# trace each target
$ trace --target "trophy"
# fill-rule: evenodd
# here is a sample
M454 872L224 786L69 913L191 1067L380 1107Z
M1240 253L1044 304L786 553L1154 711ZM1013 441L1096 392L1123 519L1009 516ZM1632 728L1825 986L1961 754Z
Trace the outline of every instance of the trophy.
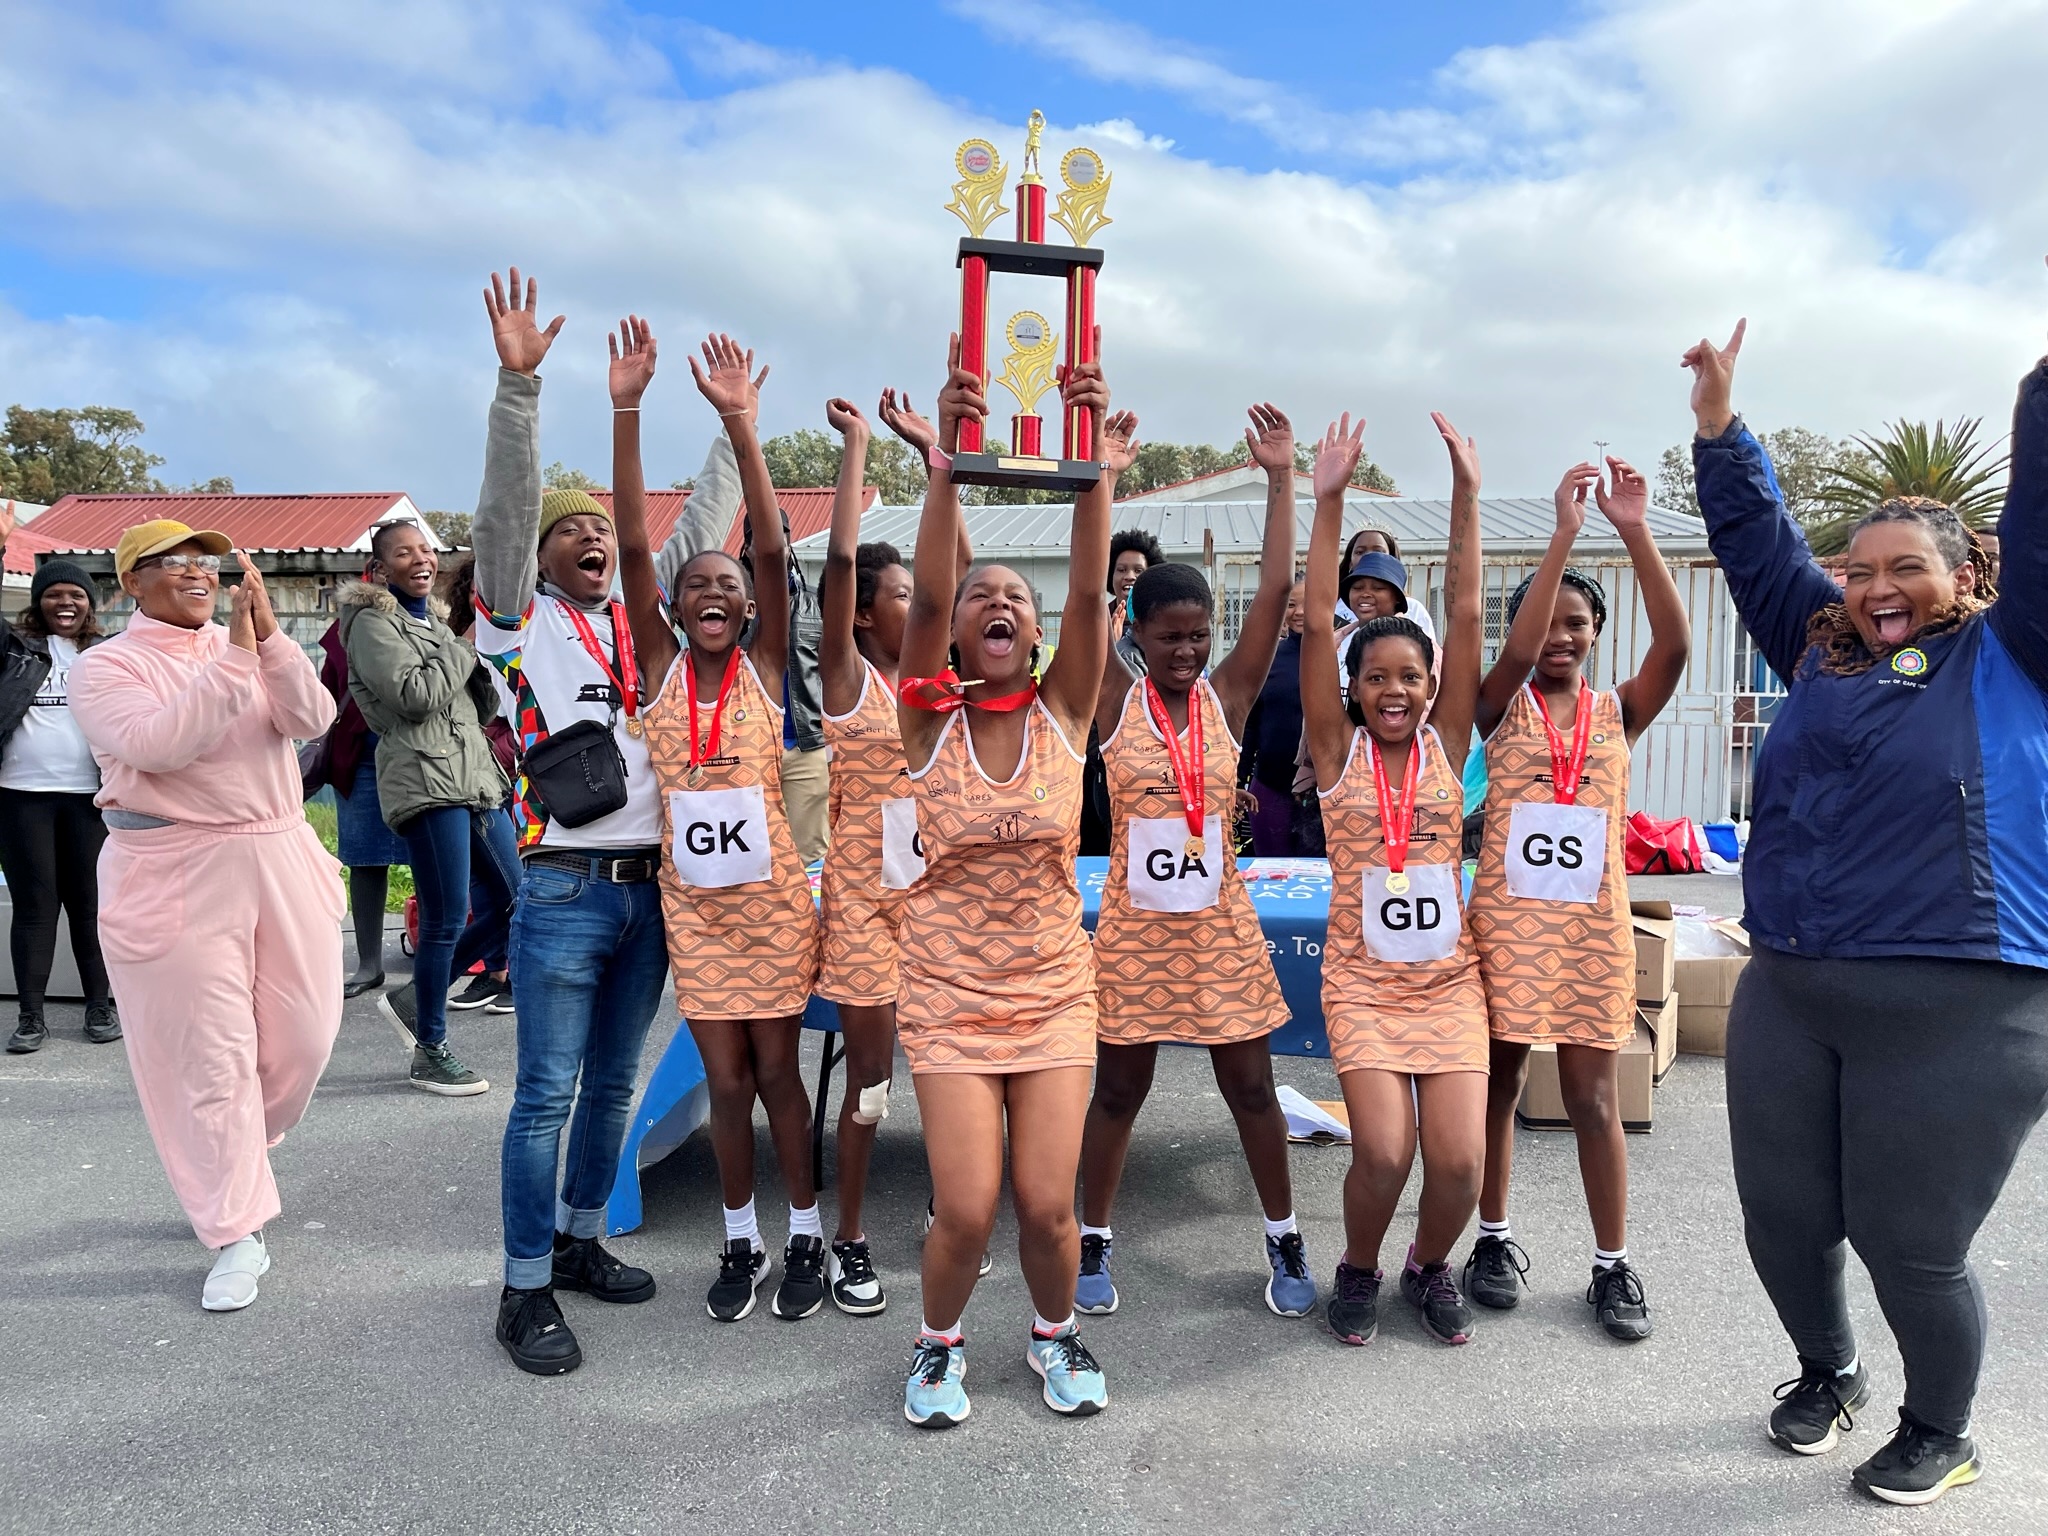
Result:
M1102 211L1111 179L1094 150L1075 147L1060 160L1060 175L1065 188L1051 217L1075 242L1071 248L1046 243L1047 193L1038 158L1046 118L1035 109L1030 117L1015 198L1015 241L985 239L986 230L1003 212L1004 167L995 146L981 139L966 141L955 155L960 178L948 207L970 230L957 251L961 283L960 362L988 384L988 282L991 272L1062 278L1066 286L1064 363L1070 368L1095 359L1095 282L1104 254L1086 242L1111 219ZM956 483L1075 492L1099 483L1102 467L1096 460L1096 421L1087 409L1063 410L1060 456L1046 454L1036 404L1055 384L1061 342L1042 315L1025 310L1013 316L1005 330L1010 349L997 382L1017 399L1009 453L987 449L982 422L961 421L952 478Z

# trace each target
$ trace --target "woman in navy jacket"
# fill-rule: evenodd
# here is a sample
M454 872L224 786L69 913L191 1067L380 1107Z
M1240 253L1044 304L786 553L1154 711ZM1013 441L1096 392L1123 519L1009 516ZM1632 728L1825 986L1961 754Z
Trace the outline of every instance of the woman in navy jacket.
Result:
M1799 1355L1799 1376L1781 1386L1770 1437L1785 1449L1813 1456L1832 1449L1871 1391L1850 1327L1843 1286L1846 1241L1866 1265L1906 1366L1905 1401L1894 1438L1854 1470L1855 1485L1892 1503L1928 1503L1981 1472L1969 1419L1987 1332L1985 1302L1967 1252L2048 1098L2048 490L2048 359L2022 381L2013 427L2011 476L2001 521L2003 593L1994 590L1982 548L1947 506L1914 497L1884 502L1855 528L1840 588L1815 563L1762 448L1728 403L1742 325L1723 349L1703 341L1687 353L1698 425L1694 456L1701 512L1744 624L1789 691L1760 751L1745 872L1746 920L1755 950L1731 1008L1726 1073L1734 1162L1752 1261Z

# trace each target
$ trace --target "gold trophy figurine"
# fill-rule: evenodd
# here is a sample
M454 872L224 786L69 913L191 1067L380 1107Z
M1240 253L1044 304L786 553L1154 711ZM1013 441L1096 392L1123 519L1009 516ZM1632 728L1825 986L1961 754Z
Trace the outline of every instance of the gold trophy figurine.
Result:
M1055 386L1058 340L1043 316L1031 311L1021 311L1011 318L1005 330L1011 349L1003 363L1003 370L996 382L1015 397L1022 410L1012 417L1012 453L1021 457L1039 457L1042 451L1042 418L1034 411L1039 400Z
M1025 147L1022 163L1023 180L1036 181L1043 179L1039 156L1043 131L1046 125L1046 119L1041 111L1034 109L1028 119Z

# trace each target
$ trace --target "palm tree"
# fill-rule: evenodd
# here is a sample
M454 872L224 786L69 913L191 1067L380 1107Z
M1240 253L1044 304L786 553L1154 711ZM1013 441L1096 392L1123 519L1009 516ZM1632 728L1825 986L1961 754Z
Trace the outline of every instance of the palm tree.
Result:
M1867 461L1835 465L1817 498L1823 516L1809 531L1813 552L1824 557L1845 551L1855 523L1883 501L1902 496L1928 497L1950 506L1969 528L1988 527L2004 499L2003 477L2010 455L1977 443L1981 418L1963 418L1952 431L1939 419L1930 431L1926 423L1901 421L1889 425L1882 436L1857 435L1855 441L1869 454Z

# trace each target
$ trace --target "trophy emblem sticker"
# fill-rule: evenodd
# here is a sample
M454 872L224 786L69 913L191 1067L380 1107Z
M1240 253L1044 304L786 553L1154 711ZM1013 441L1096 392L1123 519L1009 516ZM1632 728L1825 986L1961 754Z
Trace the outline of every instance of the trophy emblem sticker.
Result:
M1012 452L1019 457L1038 458L1042 452L1042 419L1036 413L1037 402L1056 385L1057 338L1043 316L1029 310L1013 315L1005 330L1010 349L996 382L1015 397L1021 409L1012 419Z
M1068 233L1078 246L1087 246L1097 231L1113 220L1103 212L1111 180L1099 155L1090 148L1078 147L1065 154L1060 165L1060 175L1067 189L1058 198L1058 210L1052 216Z
M973 139L961 144L956 152L956 167L962 179L953 186L954 198L946 209L961 219L975 239L982 237L995 219L1009 210L1001 202L1004 168L997 150L987 140Z

